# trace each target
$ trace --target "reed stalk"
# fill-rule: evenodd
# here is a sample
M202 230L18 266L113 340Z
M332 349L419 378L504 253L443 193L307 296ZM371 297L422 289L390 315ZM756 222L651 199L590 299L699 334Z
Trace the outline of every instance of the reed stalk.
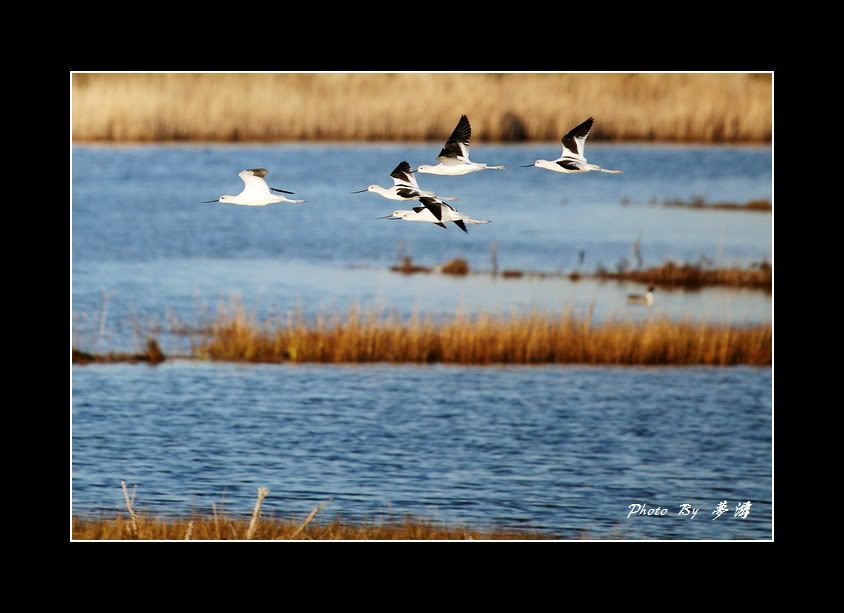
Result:
M139 532L136 514L133 508L133 502L134 496L130 499L125 481L121 480L121 486L124 496L125 501L131 520L131 525L132 533L136 538Z
M253 513L246 536L246 540L252 540L258 525L260 511L264 498L269 494L269 489L261 486L257 491L257 498Z

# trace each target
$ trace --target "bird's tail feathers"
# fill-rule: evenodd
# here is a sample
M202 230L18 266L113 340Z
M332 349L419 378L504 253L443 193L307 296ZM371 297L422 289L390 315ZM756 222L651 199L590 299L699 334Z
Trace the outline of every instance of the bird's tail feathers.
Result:
M462 221L467 224L484 224L491 223L491 221L489 220L478 220L466 217L462 217Z

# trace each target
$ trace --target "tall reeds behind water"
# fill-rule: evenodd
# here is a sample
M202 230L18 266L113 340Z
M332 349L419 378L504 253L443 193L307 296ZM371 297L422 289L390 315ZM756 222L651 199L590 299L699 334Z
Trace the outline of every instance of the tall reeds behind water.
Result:
M260 325L238 305L232 310L222 314L196 352L199 357L216 360L258 362L389 362L479 364L532 364L555 363L652 365L731 365L738 364L769 365L772 360L772 328L770 324L741 327L718 324L679 322L664 318L649 319L641 322L612 320L594 325L589 317L579 318L568 312L557 315L536 312L509 316L456 314L444 322L416 315L406 318L352 309L344 316L321 316L312 321L293 315L284 323Z
M472 120L473 141L556 141L573 126L590 116L597 118L590 141L771 142L772 83L768 74L393 74L74 74L72 78L72 117L74 141L142 142L147 141L277 141L281 140L404 141L442 140L450 134L462 112Z

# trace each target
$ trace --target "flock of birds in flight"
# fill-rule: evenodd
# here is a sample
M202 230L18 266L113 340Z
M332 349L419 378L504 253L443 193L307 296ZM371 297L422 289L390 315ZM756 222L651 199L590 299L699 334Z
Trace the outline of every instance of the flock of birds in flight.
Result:
M474 162L469 159L469 141L471 137L471 128L468 118L464 113L437 158L438 165L420 165L414 172L407 161L402 161L390 174L394 184L387 188L377 185L370 185L366 188L352 193L372 192L390 200L421 202L410 210L399 209L381 219L427 222L447 229L445 222L452 222L468 234L467 224L485 224L491 221L473 219L456 210L448 201L456 201L457 197L439 197L435 193L420 189L413 172L450 176L459 176L483 170L504 170L505 166ZM562 153L556 160L538 160L522 167L536 167L559 173L570 174L596 171L618 175L622 170L610 170L588 162L584 154L585 142L592 129L594 119L590 117L562 136ZM294 195L294 192L271 187L265 181L268 171L262 168L243 170L239 175L245 185L243 191L236 195L224 195L215 200L205 202L251 206L263 206L280 203L304 204L305 200L291 200L281 194ZM629 302L651 305L653 300L653 286L646 295L632 295L628 297Z
M463 114L437 158L439 163L435 165L420 165L414 172L407 161L402 161L390 174L395 184L389 188L373 185L353 193L372 192L391 200L418 201L422 204L409 210L397 210L381 219L429 222L446 229L445 222L452 222L468 234L466 224L484 224L490 221L473 219L456 210L448 201L456 201L456 197L440 197L419 187L413 172L450 176L459 176L483 170L503 170L505 166L474 162L469 159L469 141L471 137L471 127L467 116ZM597 165L588 163L584 155L585 141L591 131L594 119L590 117L563 136L561 156L555 160L538 160L526 167L534 166L555 172L571 174L595 171L617 174L623 171L605 169ZM291 200L282 195L295 193L269 186L263 178L269 173L265 168L243 170L239 174L245 185L243 191L236 195L224 195L215 200L205 202L251 206L263 206L279 203L303 204L305 200Z

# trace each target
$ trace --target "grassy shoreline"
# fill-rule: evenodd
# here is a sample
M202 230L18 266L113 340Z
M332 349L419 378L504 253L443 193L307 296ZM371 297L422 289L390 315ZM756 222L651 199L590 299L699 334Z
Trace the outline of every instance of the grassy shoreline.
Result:
M443 525L410 517L396 521L348 522L340 519L309 523L302 529L303 522L299 520L272 518L261 518L250 535L251 519L201 516L172 519L163 519L138 515L134 524L131 518L117 516L109 518L88 518L74 517L72 521L73 540L525 540L552 540L560 537L537 531L479 530L459 525Z
M473 125L472 142L558 142L562 134L590 115L597 119L590 141L710 143L771 143L772 82L768 74L380 74L75 74L72 78L72 121L74 142L126 142L429 141L442 141L451 133L461 113L468 113Z
M72 517L72 535L75 540L343 540L408 540L551 539L555 537L535 531L505 530L474 530L461 525L445 525L409 516L399 520L359 521L351 523L338 518L325 522L312 522L325 505L317 505L303 521L284 518L262 517L261 510L264 501L271 491L265 487L257 487L257 497L251 517L227 517L212 504L212 516L194 514L186 518L164 519L137 512L134 507L136 486L130 495L125 481L120 481L127 511L126 515L116 514L112 517Z

